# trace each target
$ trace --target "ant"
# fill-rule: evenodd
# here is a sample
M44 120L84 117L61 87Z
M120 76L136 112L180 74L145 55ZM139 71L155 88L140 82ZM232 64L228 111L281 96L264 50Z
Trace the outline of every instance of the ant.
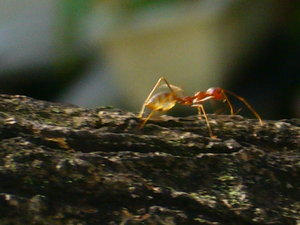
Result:
M174 107L176 103L193 107L197 108L199 117L201 119L203 114L205 119L210 137L213 138L217 138L213 134L211 127L208 121L207 115L204 108L203 103L208 100L212 99L214 100L226 102L229 106L231 115L235 114L233 107L227 96L230 95L235 97L245 104L258 120L261 126L263 124L262 120L259 115L254 109L245 99L230 91L217 87L210 88L206 91L201 91L197 92L192 96L187 96L183 97L183 90L175 85L170 85L168 81L164 77L160 77L144 102L138 117L143 120L139 128L143 128L147 121L152 117L155 112L160 111L162 112L167 111ZM154 95L153 94L162 82L166 83L161 87L166 87L170 90L166 92L160 92ZM151 110L150 114L146 118L142 118L146 107Z

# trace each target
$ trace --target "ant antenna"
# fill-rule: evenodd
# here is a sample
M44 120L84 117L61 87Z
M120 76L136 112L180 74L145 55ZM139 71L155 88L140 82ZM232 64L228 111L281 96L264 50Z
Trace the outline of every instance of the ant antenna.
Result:
M263 123L261 117L259 115L254 109L244 98L239 96L236 94L232 92L227 90L223 90L223 92L225 92L235 97L244 103L248 108L256 117L259 121L261 126L262 124L263 126ZM229 99L225 96L227 95L224 95L226 99L227 100L229 105L231 105L227 99ZM232 109L232 106L231 107Z
M224 97L226 102L227 102L230 109L231 116L232 115L234 115L234 110L232 105L230 101L229 100L229 99L225 93L225 90L222 89L222 93Z

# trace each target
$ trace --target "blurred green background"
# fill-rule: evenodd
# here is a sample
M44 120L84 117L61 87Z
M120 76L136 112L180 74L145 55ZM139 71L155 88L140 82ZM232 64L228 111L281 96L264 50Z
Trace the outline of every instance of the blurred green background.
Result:
M85 107L94 107L108 105L137 112L157 79L164 75L172 84L182 87L187 95L191 95L195 92L217 86L230 90L246 98L261 115L265 119L274 119L300 117L299 63L300 51L300 1L288 0L121 0L0 0L0 93L25 95L40 99L74 104ZM192 113L181 108L174 112L181 115Z

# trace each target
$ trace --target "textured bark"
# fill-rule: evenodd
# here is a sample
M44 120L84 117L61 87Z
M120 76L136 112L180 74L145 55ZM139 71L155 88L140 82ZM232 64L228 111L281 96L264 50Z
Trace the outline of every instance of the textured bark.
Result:
M127 224L295 224L299 223L299 120L264 121L264 125L260 126L256 120L245 119L240 116L225 116L209 115L209 119L217 139L210 139L204 122L193 116L183 118L165 117L161 120L151 121L142 129L138 129L139 121L134 114L111 108L85 109L73 106L40 101L22 96L0 95L0 224Z

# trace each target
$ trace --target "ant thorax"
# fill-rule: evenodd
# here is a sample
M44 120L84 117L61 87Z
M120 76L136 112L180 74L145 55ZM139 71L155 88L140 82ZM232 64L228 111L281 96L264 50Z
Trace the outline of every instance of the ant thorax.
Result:
M201 91L200 92L196 92L193 97L192 106L195 107L196 107L202 104L207 100L213 98L213 97L205 92Z

